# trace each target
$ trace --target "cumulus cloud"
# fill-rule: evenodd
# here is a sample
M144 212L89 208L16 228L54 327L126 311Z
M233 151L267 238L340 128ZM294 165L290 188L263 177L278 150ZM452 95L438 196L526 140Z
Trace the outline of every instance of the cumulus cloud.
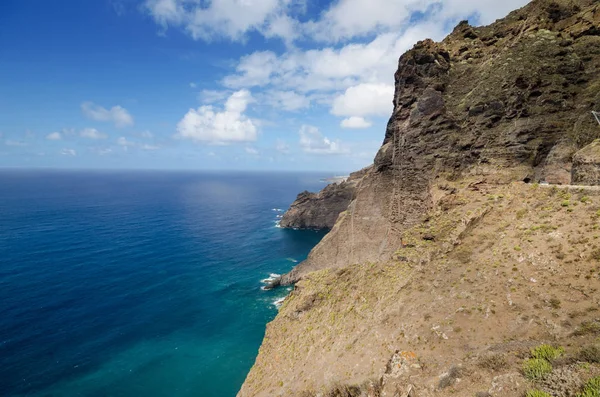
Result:
M307 153L324 155L341 154L349 153L349 150L338 140L334 141L322 135L317 127L308 125L303 125L300 129L299 133L300 137L300 147Z
M372 126L372 123L366 120L362 117L351 117L343 120L342 120L340 124L342 128L353 129L361 129L368 128Z
M348 88L345 93L335 98L332 106L331 113L338 116L354 116L361 117L371 115L376 115L383 116L390 115L393 108L392 102L394 93L394 86L383 84L361 84Z
M210 41L216 38L224 38L236 41L243 41L249 32L257 32L266 38L279 37L289 44L297 40L307 40L336 42L402 30L407 25L419 23L424 20L434 20L440 25L473 16L477 23L487 24L516 8L525 5L529 0L506 0L501 2L493 0L341 0L333 2L324 10L313 18L306 18L304 11L305 1L295 0L146 0L143 7L164 32L170 27L179 27L195 39Z
M60 153L62 155L66 156L70 156L72 157L77 155L76 151L73 149L63 148Z
M47 140L61 140L62 138L62 134L59 132L55 132L48 134L46 137Z
M241 90L234 93L228 98L222 111L220 111L209 105L200 107L197 109L190 109L188 112L178 124L176 137L183 139L188 139L199 142L218 144L225 144L237 142L248 142L257 140L258 129L255 121L251 119L244 114L249 103L253 101L251 93L247 90Z
M310 100L307 96L299 94L293 91L283 91L273 90L265 92L264 97L264 102L275 108L275 109L289 111L294 111L310 107Z
M81 106L82 111L86 117L92 120L104 122L113 122L117 128L120 128L133 125L134 121L130 113L124 108L120 106L115 106L110 109L108 109L90 102L84 102Z
M292 1L288 0L208 0L204 1L188 0L146 0L144 6L149 15L161 26L163 33L170 26L181 27L195 39L210 41L217 38L225 38L236 41L243 40L246 33L250 31L264 32L269 36L293 34L286 20L285 14Z
M86 128L81 131L80 132L80 136L86 138L96 140L102 139L106 139L107 135L101 132L94 128Z
M226 90L202 90L199 95L199 100L203 103L208 104L212 104L223 101L231 95L231 92Z

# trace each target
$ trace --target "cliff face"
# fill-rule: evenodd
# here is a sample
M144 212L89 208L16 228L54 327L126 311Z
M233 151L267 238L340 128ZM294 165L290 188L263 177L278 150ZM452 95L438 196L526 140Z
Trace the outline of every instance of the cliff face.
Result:
M476 176L487 182L496 183L519 181L570 184L573 154L599 136L600 130L590 111L600 108L600 14L597 3L591 0L557 1L538 0L489 26L476 28L461 22L443 42L422 41L401 57L395 77L394 109L386 130L384 141L371 169L357 186L354 199L332 230L311 253L308 259L283 278L284 283L294 282L309 272L324 268L389 259L400 244L402 231L419 222L432 207L435 185L467 176Z
M597 142L600 129L589 111L600 110L600 3L589 0L536 0L489 26L476 28L461 22L443 42L422 41L400 58L395 80L394 110L387 127L383 144L373 164L356 186L353 200L308 259L282 278L283 283L298 282L267 331L256 362L240 392L240 396L464 396L522 396L527 389L542 389L554 396L576 395L589 377L600 374L600 352L593 359L582 351L600 351L600 300L597 292L600 287L600 199L598 188L571 187L570 183L595 184L598 170ZM553 362L556 370L541 378L526 377L523 368L532 348L543 342L567 346L566 359Z
M282 227L288 228L311 229L332 229L340 213L346 210L354 197L356 187L364 175L368 172L369 168L351 174L347 180L343 182L330 184L318 193L313 193L306 191L299 194L297 198L283 216L280 223Z

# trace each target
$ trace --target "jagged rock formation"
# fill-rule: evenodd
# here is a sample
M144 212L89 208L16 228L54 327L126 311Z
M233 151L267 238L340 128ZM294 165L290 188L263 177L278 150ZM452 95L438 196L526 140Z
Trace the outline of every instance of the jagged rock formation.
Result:
M595 140L594 142L577 152L573 157L572 184L590 185L600 185L600 140Z
M433 187L441 181L476 175L487 182L500 183L512 181L545 181L558 184L570 184L573 153L600 136L600 129L589 111L600 108L600 6L592 0L560 1L538 0L487 27L472 27L463 21L441 44L425 39L401 57L395 79L394 110L388 124L383 145L375 159L373 169L368 172L357 187L354 200L332 230L312 252L307 260L281 279L283 283L295 282L308 272L328 267L339 267L354 263L387 260L400 244L402 231L420 221L430 208L433 200Z
M331 183L318 193L313 193L306 191L299 194L297 198L283 216L280 223L281 227L288 228L311 229L331 229L334 225L340 213L346 210L354 197L354 193L357 185L370 168L366 168L362 170L351 174L347 180L339 183Z
M477 28L461 22L441 44L425 40L399 58L393 113L374 164L356 186L353 200L308 259L282 278L283 283L298 282L275 320L269 325L256 362L240 392L239 396L314 396L339 395L400 396L523 396L526 390L536 388L557 395L576 395L587 378L600 374L600 352L596 361L581 351L596 351L600 329L600 266L600 198L598 188L571 188L571 182L593 181L597 163L593 141L600 137L600 130L589 111L600 109L600 3L590 0L536 0L489 26ZM522 361L531 355L529 349L543 341L567 346L567 359L555 362L556 371L542 381L525 378ZM587 362L585 372L577 361ZM557 186L533 183L546 181Z

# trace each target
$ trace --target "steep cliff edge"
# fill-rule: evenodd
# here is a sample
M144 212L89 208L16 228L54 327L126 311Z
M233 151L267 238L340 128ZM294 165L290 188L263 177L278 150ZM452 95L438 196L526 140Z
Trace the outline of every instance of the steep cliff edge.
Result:
M592 185L599 165L594 140L600 136L600 130L589 111L600 109L600 4L596 1L538 0L487 27L476 28L462 22L443 42L422 41L401 57L395 79L394 110L373 166L357 184L352 202L308 259L282 278L283 283L298 282L274 321L269 325L255 364L238 395L243 396L485 396L523 396L527 389L541 389L553 396L577 395L589 378L600 375L600 193L597 187L573 187L568 184L583 180ZM565 347L563 355L533 362L555 368L529 372L527 360L538 353L529 350L544 342Z
M334 225L340 213L346 210L354 197L355 190L364 175L369 171L370 167L351 174L346 181L330 184L318 193L313 193L306 191L299 194L297 198L283 216L280 223L281 227L287 228L310 229L331 229Z
M600 14L597 3L592 1L547 1L536 1L489 26L476 28L461 22L443 42L422 41L401 57L395 79L394 110L387 127L383 144L374 161L374 166L363 178L347 211L341 214L334 228L311 253L307 260L283 277L282 282L293 283L311 271L369 261L388 260L399 245L403 230L419 222L431 208L433 187L447 179L452 180L475 175L490 183L502 183L512 181L543 181L560 184L570 184L573 154L599 136L600 129L589 111L600 108Z

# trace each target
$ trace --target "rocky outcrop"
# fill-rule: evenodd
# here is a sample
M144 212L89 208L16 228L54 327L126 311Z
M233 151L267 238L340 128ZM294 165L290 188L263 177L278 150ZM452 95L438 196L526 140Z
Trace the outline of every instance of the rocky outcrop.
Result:
M573 170L572 183L579 185L600 185L600 140L596 140L573 155Z
M310 229L331 229L334 225L340 213L347 209L354 196L355 191L358 184L362 178L367 172L368 168L351 174L347 180L339 183L333 183L328 185L318 193L313 193L306 191L299 194L288 210L283 216L280 223L281 227L287 228Z
M350 264L387 260L400 245L403 231L423 219L435 200L435 187L444 181L476 176L489 183L528 182L546 181L553 184L570 184L573 153L600 136L600 129L589 111L600 107L600 5L592 0L562 1L538 0L487 27L473 27L465 22L460 23L446 39L439 43L428 40L417 43L412 50L401 56L395 78L394 110L387 127L383 144L374 161L374 167L368 171L356 190L355 198L330 232L311 253L308 259L282 278L283 283L295 282L309 272L329 267L342 267Z

